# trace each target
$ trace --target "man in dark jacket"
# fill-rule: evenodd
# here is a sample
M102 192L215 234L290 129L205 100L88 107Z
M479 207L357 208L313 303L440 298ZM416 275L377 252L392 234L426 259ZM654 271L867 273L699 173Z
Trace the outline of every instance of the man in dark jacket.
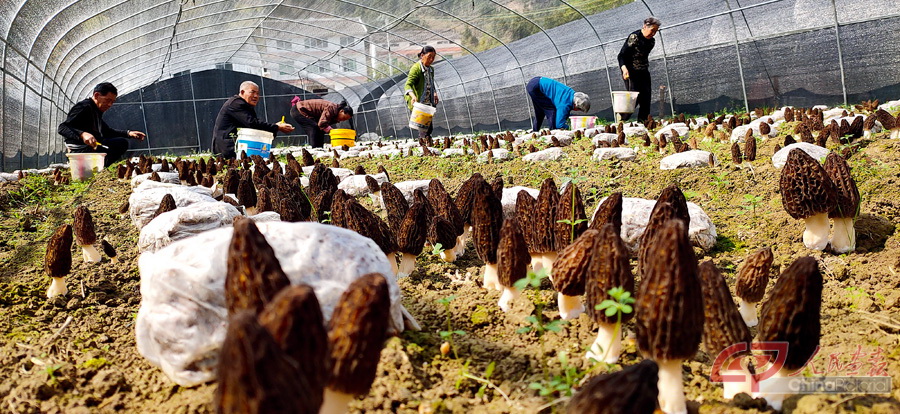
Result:
M267 131L273 133L282 132L287 133L293 131L294 127L289 124L281 122L275 123L267 123L259 120L255 111L255 107L258 103L260 98L258 85L250 81L244 81L240 86L239 94L228 99L221 108L216 119L212 139L212 152L217 155L221 155L225 158L236 158L234 147L238 128L247 128Z
M105 82L95 86L91 97L77 103L69 112L66 120L59 125L58 133L64 137L66 147L70 152L81 153L106 153L105 160L105 166L109 166L119 160L129 148L129 142L124 138L132 138L141 141L146 137L142 131L128 130L119 130L111 128L103 121L102 116L116 101L118 93L116 88L111 83Z
M658 32L661 22L652 16L644 20L642 29L633 32L628 36L618 55L618 61L627 90L639 92L637 99L637 105L639 109L637 120L643 123L650 113L651 81L648 56L655 45L654 35Z

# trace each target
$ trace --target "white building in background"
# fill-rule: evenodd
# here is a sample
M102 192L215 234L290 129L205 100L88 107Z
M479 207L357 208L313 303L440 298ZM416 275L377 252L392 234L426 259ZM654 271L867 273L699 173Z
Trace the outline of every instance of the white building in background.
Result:
M466 53L461 46L461 35L452 29L436 29L432 31L422 30L404 30L387 33L375 33L369 37L369 54L372 60L371 67L388 71L387 75L393 75L401 72L407 72L412 63L418 59L418 54L426 44L434 47L438 55L438 59L452 59Z

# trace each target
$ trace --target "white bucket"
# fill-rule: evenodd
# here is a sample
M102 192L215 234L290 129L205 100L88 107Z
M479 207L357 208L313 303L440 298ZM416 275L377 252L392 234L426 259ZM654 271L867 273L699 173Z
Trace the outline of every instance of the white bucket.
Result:
M595 127L597 116L569 116L570 122L571 130L586 129L593 128Z
M413 105L413 109L411 115L410 114L409 127L411 128L426 131L431 124L437 108L416 102Z
M258 155L264 158L269 159L271 147L274 139L274 134L270 132L266 131L247 128L238 128L237 138L235 142L235 153L239 159L244 151L247 156Z
M613 99L613 112L618 113L633 114L636 102L639 92L625 91L612 91Z
M105 153L67 153L66 155L69 160L69 165L71 176L74 181L84 181L91 178L96 172L98 172L104 168Z

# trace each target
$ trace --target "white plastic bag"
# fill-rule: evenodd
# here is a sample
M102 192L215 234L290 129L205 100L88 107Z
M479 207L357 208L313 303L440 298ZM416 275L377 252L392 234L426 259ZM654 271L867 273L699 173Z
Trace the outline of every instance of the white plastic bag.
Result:
M221 202L198 202L185 207L176 209L159 215L146 224L141 230L138 242L138 246L141 252L154 252L176 241L207 231L227 226L231 226L235 217L242 215L233 205Z
M129 198L129 211L132 222L139 229L143 228L152 218L165 194L172 194L177 207L183 207L200 202L216 202L211 195L210 189L202 186L194 186L190 187L147 180L143 182L134 190Z

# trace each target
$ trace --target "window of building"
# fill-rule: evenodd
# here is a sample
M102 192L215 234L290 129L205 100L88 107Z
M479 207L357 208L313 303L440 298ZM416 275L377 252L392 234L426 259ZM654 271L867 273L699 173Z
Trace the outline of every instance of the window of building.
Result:
M286 50L290 50L292 49L292 45L290 42L281 40L276 40L276 47L279 49Z
M230 63L217 63L215 66L216 69L225 70L233 70L233 65Z
M314 38L306 38L304 43L307 48L320 49L326 49L328 44L326 40L322 39Z
M343 58L342 65L342 70L345 72L355 72L357 68L356 63L356 61L350 58Z
M351 44L355 41L355 38L354 38L350 36L342 36L340 39L340 45L343 46L347 46Z

